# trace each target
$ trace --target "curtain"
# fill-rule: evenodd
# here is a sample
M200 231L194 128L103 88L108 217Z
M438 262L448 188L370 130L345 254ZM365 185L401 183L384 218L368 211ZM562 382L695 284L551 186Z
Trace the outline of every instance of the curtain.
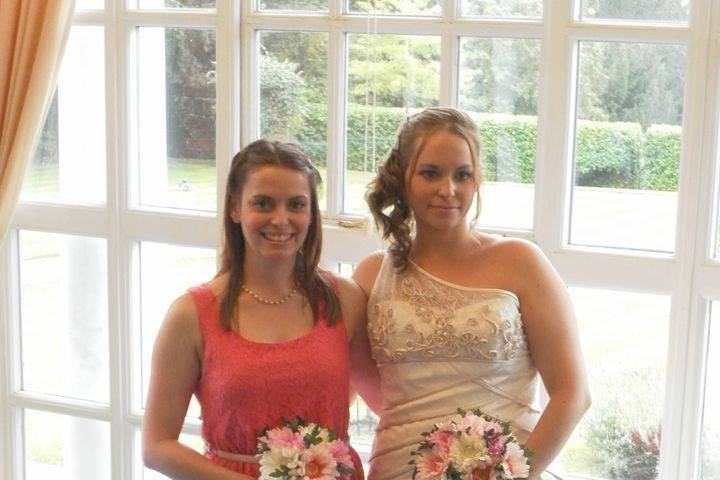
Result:
M32 157L56 84L62 55L71 26L75 0L0 0L0 246L10 226L11 218L20 193L26 167Z

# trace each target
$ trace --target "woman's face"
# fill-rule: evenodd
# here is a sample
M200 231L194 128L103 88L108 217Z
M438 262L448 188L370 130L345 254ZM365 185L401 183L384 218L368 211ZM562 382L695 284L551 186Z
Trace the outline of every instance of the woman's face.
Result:
M308 178L304 173L283 167L266 166L250 172L246 181L239 201L234 202L231 217L234 222L240 224L245 241L247 255L255 254L267 259L281 260L294 257L305 241L311 220L311 194Z
M408 170L406 181L407 188L406 195L418 225L441 230L451 229L463 225L466 221L466 216L472 204L476 190L473 161L469 146L465 139L449 131L443 130L430 134L418 157L413 171Z

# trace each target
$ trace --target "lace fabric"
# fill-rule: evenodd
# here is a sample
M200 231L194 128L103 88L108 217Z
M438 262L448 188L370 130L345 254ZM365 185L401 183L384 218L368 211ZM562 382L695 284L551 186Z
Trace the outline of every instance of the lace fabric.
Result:
M369 480L389 480L410 478L412 468L408 462L421 434L434 423L453 415L458 407L466 409L479 408L486 413L510 422L522 442L533 428L542 410L539 399L540 380L530 354L516 295L505 290L467 287L456 285L434 276L412 263L404 273L396 273L386 255L368 303L368 328L373 356L378 363L383 391L383 407L370 462Z
M346 437L349 419L349 358L347 334L343 320L332 326L328 326L322 313L315 326L308 334L292 340L276 344L254 342L222 327L218 319L219 305L208 285L200 285L189 290L197 311L204 343L203 371L195 392L201 406L202 436L206 443L206 457L223 467L258 478L259 472L258 463L237 461L223 454L255 455L257 437L265 427L275 428L283 418L289 420L297 416L329 427L342 437ZM353 451L357 479L362 479L362 465L357 454Z

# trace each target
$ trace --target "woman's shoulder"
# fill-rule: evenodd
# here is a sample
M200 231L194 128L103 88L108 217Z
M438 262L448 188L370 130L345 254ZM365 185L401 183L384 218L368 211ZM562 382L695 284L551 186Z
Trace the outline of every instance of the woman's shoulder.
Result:
M353 273L353 280L359 285L366 297L369 297L376 279L381 268L383 262L388 254L385 250L380 250L368 255L359 262Z
M328 272L323 273L332 284L339 301L342 317L349 335L351 339L358 325L361 324L365 316L366 299L360 287L351 279Z
M481 257L499 261L516 265L522 265L528 262L535 262L544 259L545 255L537 245L530 241L521 238L484 234L486 233L477 233L481 243L480 253Z
M171 304L165 317L163 328L170 332L171 337L177 340L181 338L193 342L200 341L202 337L199 318L197 302L190 291L188 291L176 298Z

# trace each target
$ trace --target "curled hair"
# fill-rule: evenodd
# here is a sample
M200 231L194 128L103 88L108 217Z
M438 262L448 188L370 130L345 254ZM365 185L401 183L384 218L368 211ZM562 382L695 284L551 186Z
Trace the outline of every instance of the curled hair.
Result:
M339 300L330 283L329 273L320 270L318 266L322 242L322 226L317 191L321 178L318 171L312 164L306 154L296 145L274 140L260 139L246 146L233 159L227 181L224 206L224 242L221 257L221 266L217 276L227 273L229 277L227 284L220 301L220 323L228 330L236 326L236 307L244 277L245 241L241 226L234 222L231 215L234 203L240 201L245 183L252 172L262 167L286 168L303 173L307 177L310 193L310 205L311 217L307 235L297 255L294 272L294 283L296 288L304 293L309 302L315 318L318 318L320 303L324 304L328 324L333 325L340 319L340 311Z
M404 271L408 265L414 227L414 217L406 196L406 180L412 176L420 153L430 135L440 131L447 131L457 135L466 141L470 149L476 186L476 213L472 221L474 226L480 212L480 196L479 189L482 182L482 163L480 157L480 143L477 126L470 116L456 109L443 107L434 107L426 109L407 118L399 127L394 147L390 151L384 164L379 167L377 175L368 187L366 198L377 225L381 229L383 238L390 241L389 251L396 271Z

